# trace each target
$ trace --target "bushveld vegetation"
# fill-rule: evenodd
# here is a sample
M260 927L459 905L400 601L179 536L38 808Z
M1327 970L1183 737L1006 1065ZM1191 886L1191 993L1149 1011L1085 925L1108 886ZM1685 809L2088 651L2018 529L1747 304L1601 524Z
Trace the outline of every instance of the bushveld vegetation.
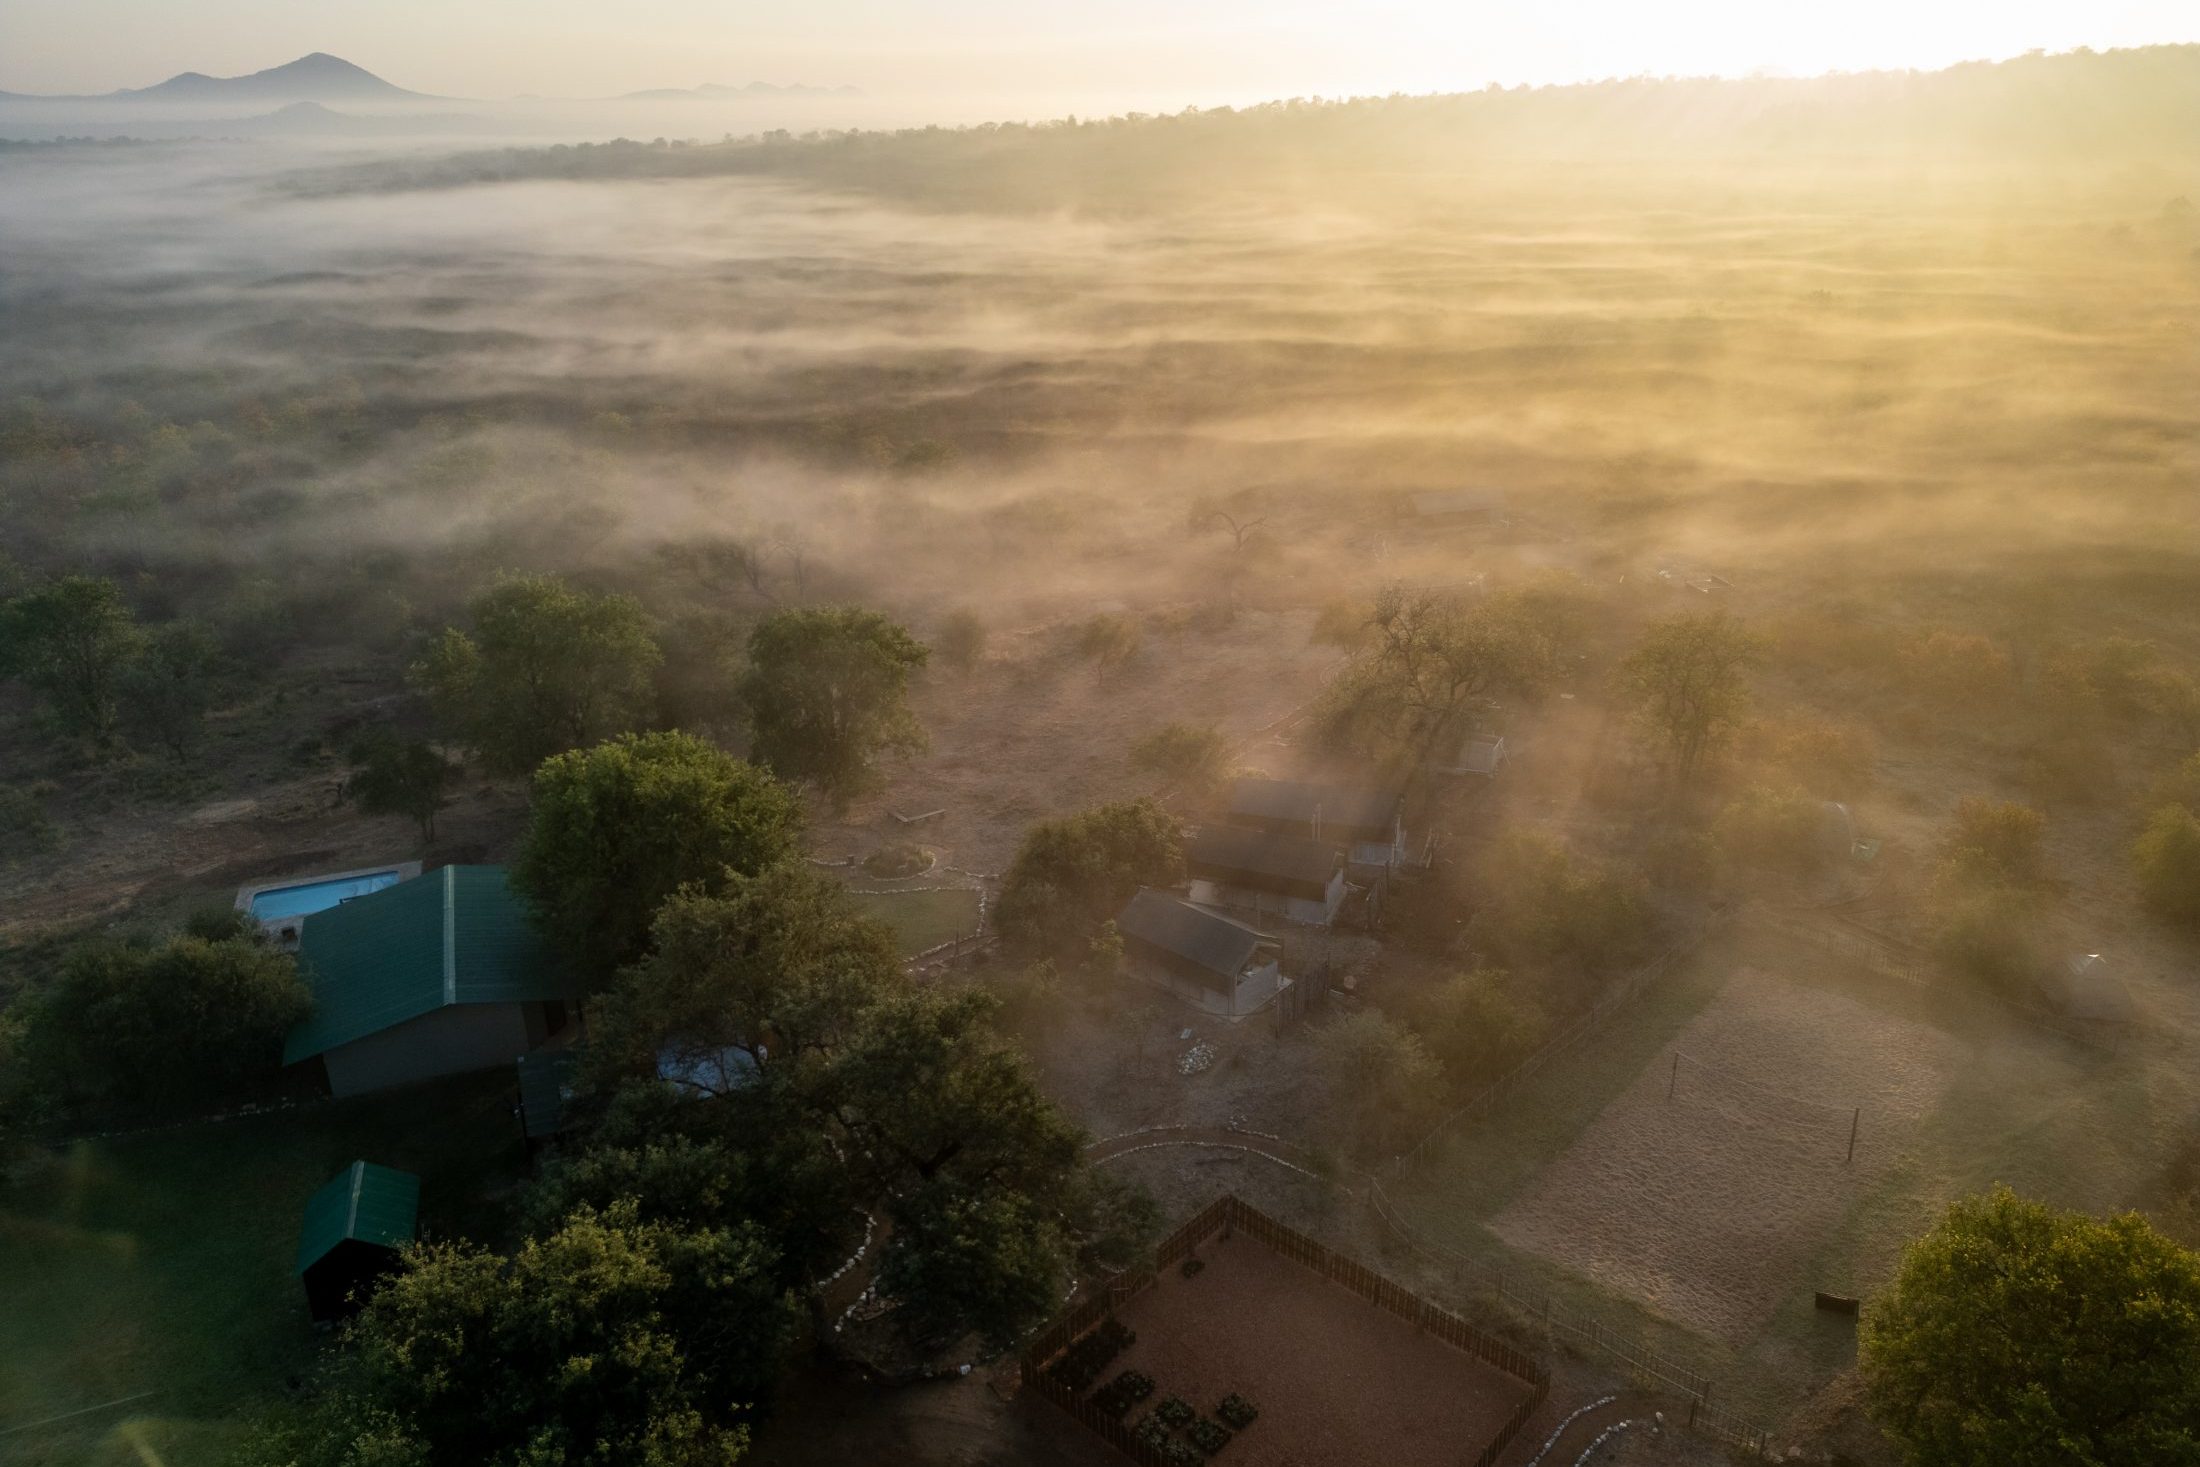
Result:
M1182 877L1181 836L1240 758L1425 789L1466 734L1506 732L1518 769L1480 795L1445 794L1436 865L1393 886L1350 1008L1205 1093L1111 1071L1157 1113L1229 1086L1319 1116L1352 1164L1379 1163L1568 1025L1717 905L1841 896L1860 919L2023 1005L2065 947L2113 931L2140 975L2189 972L2200 899L2200 561L2188 513L2196 412L2193 56L2062 57L1809 89L1664 83L711 146L629 144L290 168L213 151L8 154L0 403L0 1145L52 1177L52 1144L117 1115L183 1119L277 1091L280 1038L302 999L291 963L238 929L185 929L181 911L263 871L391 856L503 861L592 993L575 1144L526 1184L492 1168L453 1183L450 1223L332 1349L266 1349L327 1370L290 1401L277 1372L206 1410L267 1411L266 1461L733 1460L831 1275L880 1221L884 1334L914 1359L999 1350L1152 1231L1153 1205L1081 1164L1083 1108L1125 1111L1050 1083L1104 1023L1140 1066L1174 1014L1114 982L1121 904ZM1947 1223L1867 1322L1867 1374L1900 1441L1964 1440L2008 1361L2047 1360L2076 1394L2041 1430L2155 1451L2054 1337L1982 1366L1932 1263L2033 1249L2088 1262L2088 1307L2184 1288L2186 1262L2120 1222L2103 1234L1992 1202ZM1005 953L981 983L912 984L895 940L806 856L855 858L948 803L955 865L1001 873L990 912ZM1421 523L1412 493L1491 483L1504 513L1467 530ZM2138 1048L2157 1130L2189 1129L2190 1081ZM2177 984L2147 979L2147 1023L2172 1031L2192 1015ZM155 267L135 241L187 223L204 251ZM2086 1204L2122 1205L2124 1172L2085 1157ZM2164 1144L2127 1125L2102 1151ZM697 242L738 237L741 269Z

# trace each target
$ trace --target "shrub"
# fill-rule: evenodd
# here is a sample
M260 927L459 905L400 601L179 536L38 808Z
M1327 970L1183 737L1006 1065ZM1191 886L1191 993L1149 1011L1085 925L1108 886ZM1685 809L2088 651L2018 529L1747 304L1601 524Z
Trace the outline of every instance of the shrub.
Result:
M2021 893L2005 885L1979 882L1967 873L1945 875L1936 891L1937 916L1932 946L1943 964L1958 975L1977 981L2013 999L2025 999L2041 966L2030 919L2030 901Z
M1073 1390L1082 1391L1091 1385L1109 1363L1135 1340L1135 1333L1115 1318L1109 1317L1093 1330L1078 1339L1047 1368L1048 1374Z
M959 672L969 672L982 657L987 638L986 627L975 614L967 610L957 610L947 614L942 620L934 638L933 647L945 664Z
M2158 918L2183 925L2200 926L2200 815L2181 805L2166 805L2157 810L2132 850L2132 861L2144 904Z
M865 858L862 864L868 874L881 879L896 879L920 874L929 869L933 859L924 848L913 843L899 842L887 846Z
M1132 1429L1133 1439L1155 1451L1164 1451L1172 1445L1170 1426L1161 1419L1157 1411L1144 1416Z
M1204 1262L1195 1256L1191 1256L1184 1259L1180 1267L1180 1275L1184 1278L1189 1279L1195 1277L1204 1270Z
M1151 1396L1156 1384L1150 1376L1135 1370L1126 1370L1091 1397L1091 1404L1110 1418L1119 1418L1133 1406Z
M1866 731L1851 725L1805 721L1763 722L1751 730L1749 750L1805 789L1824 798L1849 798L1868 784L1875 759L1872 739Z
M1162 1400L1153 1414L1168 1427L1174 1429L1185 1427L1197 1419L1197 1412L1191 1405L1180 1398L1172 1396Z
M1197 1447L1185 1441L1170 1441L1161 1448L1161 1455L1169 1467L1201 1467L1206 1457Z
M1504 970L1482 968L1444 980L1424 998L1415 1016L1415 1027L1456 1091L1485 1085L1530 1053L1541 1042L1548 1023L1535 1000L1520 989Z
M1220 780L1228 771L1231 745L1221 731L1215 726L1173 722L1155 730L1132 745L1129 758L1135 768L1201 792Z
M1232 1432L1217 1422L1210 1420L1202 1419L1194 1422L1186 1431L1186 1437L1189 1443L1204 1455L1212 1455L1222 1450L1232 1440Z
M1947 704L1987 705L2007 695L2013 685L2009 657L1984 636L1941 629L1935 631L1904 648L1900 660L1914 689Z
M1250 1425L1259 1415L1258 1410L1240 1394L1232 1393L1221 1402L1215 1413L1218 1418L1234 1430L1241 1431Z
M2037 883L2044 875L2044 817L2037 811L2021 804L1968 797L1960 803L1942 846L1943 859L1973 865L2003 881L2023 885Z
M1829 817L1825 804L1794 788L1777 789L1753 788L1728 804L1715 821L1715 840L1729 865L1741 871L1803 876L1823 867L1830 852Z
M1651 918L1637 883L1595 862L1579 858L1558 842L1536 832L1514 831L1499 839L1481 869L1482 906L1473 919L1470 938L1513 967L1567 962L1584 970L1609 969L1633 960L1645 949L1651 935Z

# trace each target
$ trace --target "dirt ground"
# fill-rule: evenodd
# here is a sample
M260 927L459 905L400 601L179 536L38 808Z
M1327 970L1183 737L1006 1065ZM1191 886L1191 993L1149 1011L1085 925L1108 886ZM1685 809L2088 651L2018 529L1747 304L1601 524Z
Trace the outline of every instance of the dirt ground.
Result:
M1577 1141L1492 1223L1507 1244L1547 1257L1642 1301L1670 1319L1735 1342L1756 1331L1797 1291L1813 1287L1800 1268L1861 1195L1900 1160L1919 1123L1932 1112L1956 1072L1963 1046L1941 1031L1756 968L1744 968ZM1845 1159L1852 1107L1861 1109L1855 1159Z
M1354 1463L1450 1467L1491 1437L1526 1389L1524 1384L1433 1338L1243 1234L1201 1245L1204 1269L1189 1280L1171 1269L1120 1312L1139 1338L1104 1374L1136 1368L1157 1381L1156 1400L1177 1395L1207 1415L1233 1390L1249 1399L1263 1414L1226 1448L1235 1467L1348 1467Z

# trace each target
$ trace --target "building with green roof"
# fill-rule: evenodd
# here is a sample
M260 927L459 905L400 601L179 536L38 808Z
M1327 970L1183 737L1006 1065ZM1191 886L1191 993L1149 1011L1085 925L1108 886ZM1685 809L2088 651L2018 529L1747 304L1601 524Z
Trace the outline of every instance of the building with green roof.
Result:
M334 1320L352 1311L379 1277L396 1267L400 1251L416 1238L420 1182L415 1175L357 1160L313 1194L306 1207L298 1247L296 1272L306 1291L310 1314L315 1321Z
M333 1096L345 1097L435 1077L508 1065L563 1030L576 992L562 964L555 959L500 866L447 866L307 916L299 947L300 974L313 993L313 1012L286 1038L285 1063L321 1061Z

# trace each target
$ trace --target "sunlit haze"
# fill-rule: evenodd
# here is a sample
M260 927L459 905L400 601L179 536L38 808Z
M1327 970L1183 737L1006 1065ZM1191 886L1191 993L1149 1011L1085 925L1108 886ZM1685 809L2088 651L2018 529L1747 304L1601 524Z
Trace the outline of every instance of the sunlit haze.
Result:
M1831 7L1700 0L1650 6L1631 0L1576 0L1535 6L1448 3L1305 4L1254 0L1126 0L1104 5L1006 0L832 0L733 7L704 0L537 0L11 0L0 8L0 90L80 94L147 85L182 69L222 75L250 72L310 51L331 51L411 89L458 97L611 94L640 88L758 80L858 87L882 95L937 95L957 113L988 97L1016 107L1217 105L1281 96L1417 92L1645 75L1813 74L1833 70L1936 67L2039 49L2107 48L2200 38L2200 18L2185 0L2083 5L2063 1L1865 0Z

